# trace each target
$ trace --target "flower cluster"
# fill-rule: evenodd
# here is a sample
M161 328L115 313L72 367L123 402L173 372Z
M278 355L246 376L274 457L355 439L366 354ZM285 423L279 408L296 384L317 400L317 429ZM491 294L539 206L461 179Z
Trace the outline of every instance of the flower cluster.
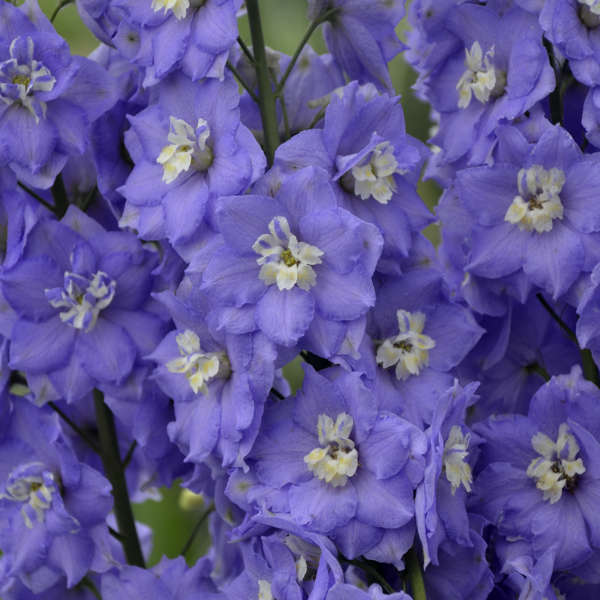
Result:
M593 0L413 0L408 7L406 45L395 33L406 12L400 0L308 0L309 31L292 57L264 48L257 0L77 0L80 17L102 44L87 58L74 56L34 1L0 6L0 594L7 600L33 599L392 600L591 597L600 587L600 374L600 45L600 2ZM190 565L180 556L146 568L152 537L133 517L130 505L174 484L203 497L212 545L207 555ZM428 145L408 133L402 103L394 91L387 63L401 51L417 72L416 93L431 106L435 127ZM434 215L416 188L423 173L444 188ZM320 56L304 44L320 26L328 52ZM238 34L238 17L250 21L251 47ZM442 226L437 246L423 232L431 224ZM291 362L303 364L295 380L285 379Z

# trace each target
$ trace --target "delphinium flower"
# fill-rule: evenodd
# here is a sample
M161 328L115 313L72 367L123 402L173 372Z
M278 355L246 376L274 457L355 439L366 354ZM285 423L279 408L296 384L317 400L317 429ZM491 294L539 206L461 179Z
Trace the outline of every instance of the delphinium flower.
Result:
M579 316L575 329L578 341L581 347L591 349L595 361L598 361L600 357L600 347L598 309L600 299L598 291L598 284L600 280L600 265L597 265L592 272L580 299L577 309Z
M465 271L491 279L504 277L522 270L530 281L556 300L565 294L581 275L591 270L600 257L600 247L597 232L600 227L600 209L594 201L597 192L598 154L584 155L568 133L558 125L543 133L539 140L532 146L519 132L514 131L511 137L511 156L493 165L461 170L457 175L457 193L468 212L474 215L476 222L469 234L471 242L470 262L465 266Z
M10 410L0 442L2 460L0 466L0 545L8 563L5 578L17 577L24 585L35 593L39 593L52 586L64 577L69 588L78 583L90 569L107 570L109 564L99 551L107 545L108 532L105 520L112 506L109 482L98 472L78 460L58 424L57 416L46 410L34 406L22 398L13 397L10 401Z
M544 4L539 16L539 22L547 38L568 62L570 70L575 78L586 85L593 86L600 84L600 41L596 30L600 24L600 4L594 0L548 0Z
M144 86L151 86L171 73L178 71L195 80L205 77L223 79L229 51L237 36L236 12L241 4L240 0L207 0L196 4L187 0L159 0L145 1L103 0L99 3L88 0L78 0L77 5L83 21L100 40L113 47L130 60L145 68Z
M186 455L186 461L201 462L214 455L224 467L234 466L239 467L245 466L244 458L250 449L259 430L265 400L273 383L276 352L274 345L259 331L242 335L228 334L213 327L206 320L206 307L208 298L192 297L183 290L177 296L165 291L157 297L168 307L176 326L158 345L150 357L157 365L153 378L163 391L174 400L175 419L168 427L169 436Z
M438 553L439 565L430 564L424 572L423 576L427 598L446 598L454 600L484 600L491 597L490 594L494 588L494 577L486 558L487 548L486 543L482 536L483 520L475 517L470 517L469 545L464 545L447 539L439 545Z
M323 35L329 50L350 79L363 83L372 82L379 88L389 90L393 87L387 66L388 62L405 47L396 36L395 28L405 15L404 2L399 0L370 2L363 0L309 0L309 19L320 19L326 15L326 22L323 28Z
M377 93L372 85L360 87L354 82L332 95L325 114L323 128L301 132L278 148L275 161L284 171L293 170L310 165L327 171L340 206L367 222L377 225L383 235L384 247L378 270L398 271L398 261L409 253L413 233L419 231L432 222L433 218L417 194L416 187L421 167L426 156L426 150L418 140L406 134L403 111L397 97Z
M411 545L414 533L414 513L413 490L422 478L426 445L425 436L417 427L391 413L379 410L370 391L361 381L358 373L347 373L338 367L317 373L307 365L302 389L293 397L266 407L262 430L248 459L259 484L249 488L249 493L259 499L260 508L290 515L293 521L310 531L322 533L334 540L339 550L349 559L364 554L383 562L401 563L402 557Z
M210 296L217 307L245 309L258 327L272 342L292 348L305 335L306 348L322 339L326 340L329 356L337 352L350 325L364 316L375 300L371 278L381 251L381 237L375 227L364 222L337 206L335 196L323 172L308 167L284 178L274 197L255 194L219 198L215 217L222 236L222 249L212 254L202 275L202 289Z
M148 570L133 566L124 566L116 573L108 573L102 577L101 592L103 600L121 600L126 597L132 600L186 600L196 597L208 600L228 600L226 596L219 591L210 579L211 561L206 558L200 559L193 567L188 568L183 557L178 557L174 559L163 558L160 563Z
M18 8L7 2L0 5L0 17L3 23L0 40L0 161L11 168L21 181L34 187L49 188L71 154L82 154L88 145L87 132L91 123L116 102L116 88L112 78L100 65L85 58L71 55L67 44L54 30L49 21L45 18L34 0L30 0Z
M470 164L483 164L494 144L493 130L502 119L516 119L547 96L555 88L555 78L542 42L542 33L535 16L515 6L506 10L496 7L464 2L456 6L441 5L448 11L438 23L445 31L434 28L421 32L434 38L421 43L428 43L425 64L414 64L420 74L418 89L422 97L428 100L439 115L439 129L433 139L443 154L442 163L466 162ZM446 33L451 32L455 37L453 43Z
M278 120L281 139L285 139L309 128L323 111L328 99L328 95L344 85L345 81L340 69L330 54L317 54L308 44L302 50L294 67L288 77L282 92L282 99L277 111ZM259 106L246 90L240 99L241 120L253 133L261 141L263 133ZM257 90L257 78L254 66L243 52L238 51L232 61L246 83L253 90ZM289 56L268 48L267 58L270 72L274 79L280 80L291 60ZM285 118L281 108L281 104L285 104Z
M16 315L11 334L10 367L33 375L46 374L59 394L69 401L78 400L96 386L124 381L141 358L151 352L163 334L165 321L158 310L148 310L151 302L152 272L158 261L156 253L144 248L132 233L108 231L72 205L61 222L49 220L40 221L29 234L23 257L2 274L2 293ZM52 343L52 352L47 351L47 343Z
M459 368L460 375L464 380L480 380L479 396L480 400L474 408L476 419L483 418L493 413L527 413L531 397L549 376L561 374L580 361L580 351L577 345L567 337L536 296L532 296L523 304L513 301L509 302L506 314L496 317L482 317L479 322L487 331ZM564 302L555 307L562 319L571 329L575 329L576 311Z
M464 423L467 408L477 400L474 396L477 384L473 383L463 389L456 381L439 399L433 417L431 425L425 432L428 438L428 448L424 478L417 488L415 500L417 527L423 550L425 569L430 563L439 564L438 547L447 539L459 545L472 547L469 517L466 506L466 500L472 489L472 466L476 459L479 440Z
M531 543L531 557L537 561L548 548L555 547L554 570L568 570L574 574L593 556L597 556L600 540L596 510L596 500L600 491L598 468L600 428L597 407L600 395L596 386L582 379L580 367L574 367L570 374L553 378L538 391L531 401L527 415L497 415L472 427L485 443L481 445L481 470L473 485L474 497L470 508L479 512L496 526L498 534L508 541L522 538Z
M89 57L105 67L115 80L118 92L118 99L114 106L95 121L91 128L90 145L96 173L95 180L98 190L106 200L108 200L118 216L123 212L124 197L115 190L125 183L132 166L130 158L123 148L123 133L128 127L127 115L134 115L147 107L150 93L142 88L143 70L137 65L132 63L114 48L101 43Z
M246 542L242 542L243 570L235 579L222 588L228 600L246 600L249 595L263 599L288 598L323 600L327 597L331 585L343 578L342 571L335 558L335 548L331 542L323 536L307 534L296 535L288 532L287 528L300 530L278 518L265 518L265 522L270 523L276 527L283 525L283 529L270 535L257 536Z
M347 583L341 583L333 586L327 596L328 600L412 600L410 595L402 591L396 592L392 594L384 594L379 584L373 584L366 590Z
M459 304L450 302L445 296L440 275L436 268L427 267L410 269L400 277L383 277L378 281L376 306L370 314L367 330L371 340L371 347L363 353L363 361L375 363L375 389L380 402L388 409L401 415L419 426L430 423L440 397L453 383L453 371L475 345L484 331L478 324L469 309ZM358 368L364 369L367 374L373 372L369 367L359 362Z
M135 165L125 184L118 190L127 200L121 226L133 226L144 239L166 239L175 244L188 242L202 225L209 199L224 195L241 193L263 173L265 158L258 144L246 127L239 122L239 93L235 82L229 77L222 82L210 78L195 83L179 73L165 80L154 90L155 100L148 108L130 118L131 128L125 133L125 145Z

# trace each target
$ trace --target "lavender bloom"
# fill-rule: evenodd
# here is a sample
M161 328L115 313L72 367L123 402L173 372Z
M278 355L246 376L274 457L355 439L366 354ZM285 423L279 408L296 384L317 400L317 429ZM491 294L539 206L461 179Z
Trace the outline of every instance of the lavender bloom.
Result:
M220 198L217 204L217 221L224 240L223 250L212 254L204 271L202 288L222 307L246 308L259 329L274 343L289 347L293 346L305 335L309 344L321 339L328 339L327 357L333 355L340 346L352 321L361 319L375 300L371 278L381 250L381 238L375 227L360 220L337 206L333 192L321 172L308 168L284 179L274 198L260 195L250 195Z
M395 32L395 28L405 15L404 3L399 0L394 0L390 2L361 0L309 0L309 18L314 19L330 11L334 11L323 27L323 35L329 50L351 80L357 80L361 83L373 82L380 89L389 90L393 89L387 65L390 60L404 48Z
M327 597L330 600L412 600L410 596L402 591L391 594L384 594L381 588L378 584L372 584L366 591L347 583L340 583L332 587Z
M266 411L263 427L250 456L258 480L264 488L257 486L256 493L264 509L289 513L295 522L308 530L324 533L334 540L345 556L352 558L362 554L384 562L401 563L401 558L411 545L414 531L412 520L414 513L413 490L423 476L423 455L427 447L424 436L415 426L388 412L380 412L373 402L371 393L356 373L350 374L337 368L317 373L307 365L302 390L297 393L295 400L289 399L272 406Z
M577 321L575 330L579 343L582 348L589 348L592 352L595 361L599 361L600 353L599 323L597 314L599 301L598 286L600 279L600 265L596 265L590 276L589 280L580 300L577 311L580 316Z
M334 557L335 549L332 543L323 536L305 533L298 527L288 523L281 519L268 517L262 521L277 526L283 526L284 530L268 536L256 537L242 545L244 569L238 577L224 587L228 600L246 600L249 595L267 600L277 598L287 598L321 600L329 597L328 593L331 585L337 581L341 581L343 577L341 568Z
M431 426L426 431L429 443L424 479L417 488L415 500L417 528L422 545L425 569L431 563L439 566L438 551L441 544L446 540L461 546L472 547L471 528L466 508L466 498L472 489L472 473L471 466L475 461L479 440L464 423L466 408L475 402L474 394L479 384L473 383L462 389L455 380L454 385L440 398L433 417Z
M169 436L186 455L186 461L203 462L212 454L216 455L224 466L246 467L244 459L251 448L259 429L265 400L273 383L274 374L275 348L261 332L242 335L225 334L209 326L205 321L205 313L200 305L181 293L176 297L165 291L158 297L169 309L177 327L166 336L149 357L158 363L153 377L161 389L175 401L175 419L168 427Z
M340 206L367 222L377 225L384 237L384 248L378 269L398 273L398 261L408 255L413 234L432 222L433 218L417 194L416 185L427 152L420 142L406 134L403 111L397 97L377 94L372 85L360 87L353 82L332 96L326 112L323 129L304 131L277 148L275 163L287 171L310 165L327 171Z
M198 230L203 222L208 201L222 195L242 193L264 170L265 158L257 142L239 120L239 94L235 82L228 77L224 82L209 79L194 83L182 75L177 74L164 81L156 90L156 102L130 119L132 127L125 135L125 144L135 165L125 184L118 190L127 200L121 225L134 226L141 236L148 239L168 238L174 244L187 242Z
M116 88L112 79L101 66L83 57L71 56L66 42L56 34L52 26L43 15L34 0L30 0L19 8L4 2L0 8L0 14L3 24L0 40L0 159L12 169L20 180L34 187L49 188L71 154L82 154L87 146L86 133L91 123L116 102Z
M240 0L207 0L197 5L186 0L160 0L144 1L104 0L97 2L90 0L77 0L78 9L83 21L98 38L106 44L117 48L121 54L145 69L144 87L152 86L175 71L181 71L194 81L206 77L223 79L229 51L237 36L236 12L241 4Z
M453 383L452 372L475 345L484 332L467 308L447 300L442 292L442 280L438 272L431 268L415 268L398 278L390 277L382 278L377 291L377 303L370 316L368 331L374 347L364 354L365 362L374 360L378 367L375 371L377 397L386 409L393 411L421 427L425 423L430 423L441 396ZM359 366L368 374L372 368L363 364Z
M534 295L524 304L509 301L507 313L500 317L486 317L480 321L487 331L459 368L459 373L465 380L480 379L480 400L474 408L473 418L477 420L485 418L494 413L527 413L530 400L547 376L558 375L580 361L580 352L576 344L566 338L564 333ZM569 328L575 329L575 310L564 303L555 307Z
M600 541L595 505L600 489L598 470L600 427L597 414L597 405L600 395L596 386L582 379L580 367L574 367L571 374L553 378L532 397L528 416L512 415L497 416L474 426L475 432L486 440L481 447L481 471L474 484L475 499L472 506L497 527L498 533L508 540L518 537L531 543L533 560L538 560L548 548L555 547L555 569L570 569L574 574L598 548Z
M94 469L79 462L66 438L62 435L55 416L19 398L12 405L9 415L8 426L0 442L2 448L0 500L0 544L8 560L7 578L16 577L28 588L35 593L43 592L64 577L69 588L78 583L91 567L98 570L109 568L107 563L97 555L97 545L106 546L108 536L105 521L112 505L109 482Z
M226 600L226 596L219 591L210 579L210 573L212 566L210 560L205 558L200 560L193 567L188 568L183 557L178 557L173 560L163 557L160 563L151 569L147 570L132 566L124 566L118 574L107 574L102 577L101 591L103 600L121 600L125 597L135 600L187 600L194 597L210 600Z
M586 85L593 86L600 84L600 41L596 30L600 23L600 5L594 0L547 0L544 5L539 15L539 22L546 36L569 62L569 66L575 78Z
M493 130L501 119L514 119L522 115L550 93L555 87L554 75L541 40L541 31L534 16L516 7L501 12L493 7L470 3L462 3L458 6L441 5L449 12L438 23L448 30L441 33L432 27L432 39L425 55L426 59L419 83L421 95L429 100L433 108L439 113L440 129L432 141L442 149L444 163L453 163L464 158L471 164L483 164L494 144ZM447 36L448 32L455 36L454 40Z
M133 235L125 232L108 232L72 205L62 222L44 221L37 224L30 234L22 258L2 275L2 293L17 316L12 329L10 359L11 367L32 375L47 374L56 390L69 402L81 398L95 386L121 382L128 376L138 360L153 349L163 333L164 321L158 314L147 310L152 283L151 271L157 264L156 254L143 248ZM48 354L46 345L51 341L53 352Z
M341 71L330 54L318 54L307 44L303 49L295 66L289 76L283 90L283 100L285 104L287 121L283 116L280 106L276 106L281 139L289 137L309 128L328 101L328 95L337 88L343 86L345 82ZM240 101L241 115L242 122L250 129L257 139L262 140L262 124L259 107L245 90ZM238 51L232 61L243 78L254 91L258 87L255 67L242 52ZM292 59L283 53L267 48L267 58L270 71L275 79L279 80Z
M600 228L600 212L588 198L595 198L597 187L596 174L597 154L584 155L566 131L558 125L544 132L535 145L530 145L518 131L513 132L510 141L511 156L491 167L479 167L460 171L457 176L457 191L466 208L477 220L471 232L471 258L464 270L488 278L496 278L510 275L522 269L529 279L556 299L564 295L582 273L590 270L600 257L597 232Z
M468 545L458 544L447 539L439 546L439 565L431 565L424 571L424 578L427 597L457 600L484 600L491 597L490 594L494 588L494 578L486 559L486 544L481 535L482 525L482 519L471 517L472 527L470 531Z

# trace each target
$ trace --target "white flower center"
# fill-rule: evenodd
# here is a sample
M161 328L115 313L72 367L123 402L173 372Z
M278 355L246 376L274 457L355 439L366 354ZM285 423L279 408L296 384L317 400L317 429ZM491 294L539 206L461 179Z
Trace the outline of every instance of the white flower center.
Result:
M277 216L270 221L268 228L270 233L259 236L251 248L261 257L256 260L261 267L258 277L268 285L276 283L279 290L291 290L295 285L304 290L309 290L316 282L316 275L312 267L323 262L319 259L324 253L313 245L298 241L295 235L291 233L287 219L282 216Z
M600 16L600 0L578 0L578 3L583 6L588 7L590 12L595 15Z
M465 108L469 106L473 95L480 103L487 103L492 96L497 97L503 93L506 82L506 75L494 67L492 62L495 52L494 46L484 54L480 45L476 40L472 45L470 50L465 47L465 63L466 69L456 85L459 94L458 107Z
M534 165L526 169L520 169L517 178L519 193L513 200L505 215L505 221L518 225L521 230L530 232L534 230L539 233L551 231L554 219L563 219L563 206L559 196L565 181L565 175L563 171L557 168L545 169L540 165Z
M559 426L557 442L553 442L548 436L543 433L539 432L532 437L531 442L532 446L540 456L532 460L528 467L526 472L528 476L536 480L536 487L543 491L543 500L549 500L552 505L561 498L563 489L572 490L576 487L578 476L586 471L581 458L575 458L579 451L579 447L573 435L569 433L568 423L563 423Z
M94 328L101 311L110 305L114 297L116 289L116 282L109 277L104 271L98 271L90 278L74 272L66 271L64 275L64 287L50 288L44 290L46 298L53 307L65 309L59 315L61 320L76 328L87 332Z
M324 414L318 416L317 430L320 446L314 449L303 458L310 471L318 478L335 487L344 486L349 478L355 474L358 466L358 453L353 442L349 437L353 427L353 418L346 413L339 413L334 423L332 418Z
M385 339L377 349L376 362L384 368L388 368L395 365L396 379L405 380L412 375L418 375L421 369L429 364L429 350L435 347L435 341L430 337L422 333L424 328L426 318L424 313L418 312L413 313L403 310L397 310L397 315L399 334L394 337Z
M455 425L451 429L447 440L444 447L443 461L446 477L451 484L452 488L452 494L454 494L458 488L462 484L467 492L471 492L472 475L470 465L465 460L468 455L468 448L470 441L470 434L463 435L461 428Z
M202 351L198 335L190 330L186 330L175 337L181 356L170 361L165 365L171 373L181 373L185 375L191 388L196 395L199 391L205 395L208 391L207 383L216 377L229 377L231 370L229 360L224 352L210 352L206 353Z
M200 171L205 171L212 164L213 156L212 149L208 146L207 141L210 136L210 129L206 120L199 118L195 129L184 120L171 116L169 133L167 137L168 144L163 149L155 161L163 166L163 181L168 184L176 180L181 173L189 170L191 166Z
M151 8L156 12L157 12L164 8L165 15L170 10L178 20L185 18L190 4L189 0L152 0Z
M261 579L258 582L259 591L258 594L258 600L273 600L273 597L270 582L265 580Z
M5 103L10 105L16 102L28 109L35 118L36 122L45 117L46 111L46 103L35 96L35 92L48 92L52 90L56 82L50 71L40 62L33 58L34 46L32 38L19 36L10 43L9 52L11 58L0 63L0 99Z
M35 462L19 466L9 476L6 488L7 493L0 496L12 501L24 503L20 511L26 526L31 529L34 525L34 520L40 523L44 522L46 512L52 505L52 496L57 490L53 474L45 469L42 463Z
M354 180L354 193L364 200L372 197L381 204L387 204L396 190L396 186L393 177L395 173L402 173L395 158L393 145L388 142L382 142L375 147L365 162L352 168L351 172Z

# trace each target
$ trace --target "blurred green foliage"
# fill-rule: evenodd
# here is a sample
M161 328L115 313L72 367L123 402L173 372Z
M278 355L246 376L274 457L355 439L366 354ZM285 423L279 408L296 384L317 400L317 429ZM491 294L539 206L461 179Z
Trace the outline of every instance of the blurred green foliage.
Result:
M170 489L161 489L163 499L159 502L151 500L134 506L135 515L138 520L149 525L154 530L154 544L149 563L153 566L164 554L171 558L179 555L189 539L196 525L201 519L206 506L191 510L180 507L180 489L177 484ZM260 6L266 43L273 48L291 54L308 26L305 0L261 0ZM416 98L410 89L416 76L400 55L390 63L390 70L396 90L402 97L402 104L405 112L407 129L409 133L424 141L428 138L430 125L427 106ZM68 42L74 54L87 55L95 48L98 42L82 23L74 3L61 8L54 21L55 28ZM190 564L207 551L210 543L206 520L194 537L194 541L185 557ZM284 373L294 392L301 384L303 374L299 357L284 368ZM429 207L433 209L440 192L433 182L420 183L419 192ZM321 53L326 51L321 34L318 30L311 38L310 43L317 52ZM50 16L59 4L58 0L38 0L46 15ZM250 45L250 38L247 20L244 16L240 21L240 35ZM438 236L436 226L432 226L426 234L436 243ZM400 35L406 24L401 24L399 30Z

